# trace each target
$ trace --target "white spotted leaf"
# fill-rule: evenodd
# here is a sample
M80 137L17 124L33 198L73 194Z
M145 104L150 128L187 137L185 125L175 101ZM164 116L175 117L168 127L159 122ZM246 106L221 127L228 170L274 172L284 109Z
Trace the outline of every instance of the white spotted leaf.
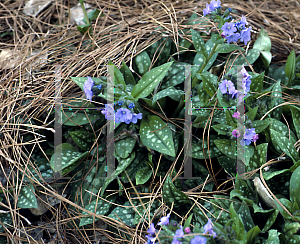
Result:
M291 157L295 164L299 159L300 161L299 153L296 149L294 145L287 137L276 131L272 129L270 129L270 133L272 141L276 149L278 147L290 157Z
M118 155L122 158L128 158L130 155L136 143L136 141L133 137L129 136L125 138L117 141L115 143L115 150Z
M168 88L163 90L157 93L153 96L152 104L153 104L158 100L164 97L167 97L168 96L172 98L172 96L176 96L180 98L181 95L184 95L184 91L175 89L174 87L170 87Z
M257 120L252 122L252 127L255 128L255 133L258 134L262 132L269 126L271 122L270 121L262 120Z
M251 76L251 78L250 91L255 92L261 92L263 88L263 83L265 71L264 71L260 74L255 74Z
M217 87L217 83L218 77L214 75L209 73L210 72L204 71L206 72L202 72L200 75L203 81L203 88L211 98L214 94L215 94L217 90L216 85Z
M52 156L50 161L50 165L53 170L53 171L57 172L61 171L62 175L68 173L74 169L80 161L81 160L89 154L89 152L85 152L83 153L79 152L71 145L67 143L63 143L63 144L58 145L55 152Z
M136 84L132 90L131 95L135 98L144 98L148 96L165 76L168 70L172 64L174 62L169 62L157 67L152 69L143 75L140 81Z
M284 101L282 98L282 94L281 89L280 82L277 82L277 83L273 85L272 91L269 104L268 103L268 108L271 109L283 103ZM283 106L279 106L270 113L272 118L279 120L281 119L282 107Z
M214 142L219 151L220 151L224 154L230 158L236 159L236 153L237 149L236 145L236 141L225 139L215 139Z
M213 125L212 127L217 133L218 131L218 134L224 135L228 135L232 130L233 128L232 126L228 126L227 124L220 123L222 124Z
M192 29L191 30L193 44L196 50L196 51L201 53L205 56L207 56L207 52L206 52L204 43L203 39L200 34L196 31Z
M151 60L147 52L145 51L143 51L134 58L134 61L137 68L137 70L140 75L144 75L147 71L149 71L151 64Z
M258 168L264 164L266 163L267 159L267 153L268 143L264 143L257 145L254 149L254 153L250 159L249 163L250 164L246 166L246 171L248 172L254 170Z
M136 185L144 184L150 179L152 175L152 171L150 167L147 166L143 168L138 170L135 177L136 181Z
M298 139L300 139L300 111L296 109L292 108L291 107L292 119L293 117L293 122L297 135Z
M140 130L140 136L141 140L145 146L164 154L169 155L173 157L175 157L175 149L173 139L172 132L168 126L166 124L160 117L154 115L152 116L148 116L148 119L143 119L141 123Z
M89 151L95 139L95 135L92 133L91 133L84 131L70 131L69 134L71 135L72 139L78 147L84 151Z
M173 63L169 69L162 83L161 89L165 89L169 87L175 86L184 82L185 78L185 66L190 64L182 62L175 62L177 63Z
M292 174L291 178L290 179L290 198L292 202L296 202L299 206L300 204L300 193L299 195L300 189L300 167L298 167Z
M191 203L188 197L188 196L175 187L169 175L168 175L164 183L163 187L163 191L162 193L164 202L168 205L171 206L173 202L174 203L177 205L182 205Z
M19 208L24 208L22 209L31 208L38 208L37 200L35 195L34 192L35 192L34 188L31 184L27 186L23 186L20 191L17 204Z
M112 210L112 212L107 216L117 221L117 222L121 222L120 221L129 226L134 226L134 221L135 213L136 213L132 205L136 206L141 203L140 202L136 200L132 200L132 204L128 201L123 204L123 206L118 206Z
M221 53L229 53L236 50L240 50L244 51L245 50L237 45L233 44L224 43L216 49L216 52Z
M275 222L277 218L279 211L278 209L272 209L272 212L267 221L263 229L262 228L262 232L268 231ZM271 229L269 232L269 236L268 241L270 238L270 231L272 231ZM273 243L271 242L266 242L269 243ZM277 243L280 244L280 242ZM275 241L274 244L276 243ZM279 239L278 240L279 242Z

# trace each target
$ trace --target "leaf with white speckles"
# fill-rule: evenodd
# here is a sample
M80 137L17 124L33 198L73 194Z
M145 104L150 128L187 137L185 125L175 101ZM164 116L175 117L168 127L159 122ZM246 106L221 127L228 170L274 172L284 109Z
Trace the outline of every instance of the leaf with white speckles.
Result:
M252 122L252 127L255 128L255 133L258 134L262 132L269 126L271 122L270 121L262 120L257 120Z
M56 147L56 151L52 156L50 161L50 165L54 172L62 171L62 175L63 175L73 170L81 160L89 154L89 152L82 153L77 151L73 146L67 143L62 143L64 144L61 144Z
M164 97L167 97L168 96L172 98L172 96L178 96L180 98L181 95L184 95L184 91L175 89L174 87L170 87L168 88L163 90L157 93L153 96L152 104L153 104L158 100Z
M272 129L270 129L270 133L272 141L275 147L278 147L290 157L291 157L295 164L298 160L300 160L299 153L296 149L294 145L288 138L284 136L280 133Z
M196 51L201 53L205 56L207 56L207 53L205 47L204 42L200 34L196 31L192 29L191 30L192 37L194 48L195 46Z
M292 202L296 202L299 206L300 204L300 194L299 196L300 188L300 167L298 167L292 174L290 181L290 198Z
M250 91L255 92L261 92L263 88L263 84L264 76L265 72L260 73L262 74L255 74L251 76L251 78Z
M136 181L136 185L138 185L146 183L151 177L153 172L152 171L150 167L149 166L145 166L147 167L138 170L135 177Z
M283 103L284 101L282 98L282 90L280 84L280 82L277 82L277 83L273 85L272 91L269 104L268 103L268 108L271 109ZM279 120L281 119L282 107L283 106L279 106L270 113L272 118Z
M72 139L78 147L84 151L89 151L91 147L94 142L95 139L95 135L86 131L70 131L69 134L71 135Z
M148 120L144 119L141 121L140 132L140 137L145 146L146 146L161 153L175 157L175 151L173 139L172 132L168 126L166 124L160 117L154 115L152 116L148 116Z
M263 229L262 228L262 232L264 232L268 231L275 222L275 221L277 218L279 211L278 209L274 209L273 208L272 213L269 217ZM279 242L277 243L279 244Z
M268 143L258 144L254 149L254 153L250 159L249 164L250 165L246 165L246 171L248 172L254 170L258 168L264 164L266 163L267 159L267 153Z
M172 64L174 62L169 62L157 67L152 69L143 75L141 79L134 87L131 93L131 95L135 98L143 98L148 96L165 76L168 70Z
M180 204L178 205L189 204L190 202L190 201L187 195L182 192L175 187L169 175L168 175L164 183L163 190L163 194L162 192L164 202L170 206L173 204L171 203Z
M236 145L236 141L225 139L218 139L214 141L214 142L216 146L222 153L231 158L236 159L236 153L237 149Z
M214 143L216 137L215 136L211 136L209 146L209 150L207 144L207 140L204 141L204 150L203 147L203 141L198 141L194 139L192 139L192 157L198 159L207 159L217 157L223 154L222 153L219 149L218 149ZM189 156L191 156L190 154Z
M214 75L209 73L210 72L204 71L206 72L202 72L200 75L203 81L203 88L207 93L211 98L216 92L218 90L216 89L218 77Z
M132 226L130 227L134 226L133 219L134 221L135 213L136 213L132 205L133 204L134 206L139 205L140 205L140 202L136 200L132 200L132 202L133 203L131 204L128 200L123 206L118 206L115 208L113 210L108 216L108 217L120 222L120 221L127 225Z
M236 50L240 50L244 51L245 50L237 45L233 44L224 43L216 49L216 52L221 53L229 53Z
M218 125L213 125L212 127L217 133L218 131L218 134L224 135L228 135L233 128L232 126L228 126L227 124L216 124Z
M185 66L190 64L182 62L176 62L171 65L171 66L168 70L168 71L162 83L161 89L165 89L172 86L175 86L184 82L185 80Z
M235 232L237 236L236 238L238 241L242 241L246 239L246 234L244 226L240 216L237 214L233 206L233 203L231 203L230 208L230 216L232 220L233 218L234 224L233 223L232 228Z
M137 68L137 70L140 75L144 75L149 69L151 65L151 60L147 52L146 51L142 51L144 52L139 53L134 59L135 64Z
M35 192L34 188L31 184L27 186L24 186L21 188L17 203L18 207L26 209L27 208L38 208L37 200L35 195L34 192Z
M136 143L136 141L133 137L129 136L125 138L120 140L116 141L115 146L115 150L118 155L123 159L129 157Z
M296 109L292 108L291 107L291 111L294 125L297 135L298 139L300 139L300 111Z

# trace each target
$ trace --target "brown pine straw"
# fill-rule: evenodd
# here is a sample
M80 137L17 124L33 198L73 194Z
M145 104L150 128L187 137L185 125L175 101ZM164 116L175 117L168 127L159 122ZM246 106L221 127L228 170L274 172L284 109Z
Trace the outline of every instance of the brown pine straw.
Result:
M156 41L164 37L172 38L177 45L179 37L191 39L182 32L182 28L193 28L199 31L217 31L213 23L203 26L196 25L190 26L184 25L193 12L201 16L206 2L186 0L170 1L131 0L113 1L90 0L86 2L99 9L104 16L95 20L92 27L93 35L81 35L74 24L70 24L69 9L77 4L77 0L55 0L35 18L23 14L24 1L14 1L6 0L0 2L0 35L5 32L12 33L0 38L0 50L11 50L15 54L2 64L0 60L0 155L2 176L0 187L6 198L18 199L20 184L25 184L20 178L18 182L15 178L17 172L24 173L28 164L39 172L31 155L32 151L27 152L22 138L30 133L34 138L30 143L33 147L40 148L40 143L46 139L36 130L54 131L48 126L55 121L49 121L49 114L54 110L55 70L57 66L61 66L63 103L67 102L68 98L75 97L85 99L83 92L79 90L76 84L70 80L70 76L85 76L98 77L106 74L108 60L119 66L124 59L132 69L132 61L135 56ZM284 63L293 48L299 56L300 44L299 40L300 24L300 0L280 0L250 1L231 0L222 2L222 8L230 7L238 12L233 14L239 19L244 14L254 31L252 45L261 28L265 28L272 42L273 62ZM34 185L42 187L44 193L62 200L58 207L52 207L51 210L54 214L52 219L43 218L42 227L47 223L54 224L57 235L52 235L53 241L64 243L96 243L96 225L89 225L85 231L79 231L73 220L79 218L83 209L60 195L46 182L39 182L28 175ZM107 243L145 243L145 232L151 221L149 212L142 216L146 221L141 223L135 228L131 228L121 223L90 212L91 216L101 217L104 222L119 229L119 237L113 238L109 230L99 229L97 231L107 238ZM17 243L27 240L31 243L39 243L30 236L29 230L38 228L34 222L30 224L20 215L16 203L7 205L13 221L10 226L5 226L7 238ZM162 201L161 182L152 182L152 193L138 195L138 199L147 198L151 203L156 198ZM211 197L195 190L203 189L204 184L186 193L190 199L206 214L198 199L206 200ZM162 202L156 216L161 216L169 211L180 216ZM47 55L47 63L41 68L37 61ZM40 125L23 123L28 118L33 120ZM67 203L78 208L76 212L67 208ZM206 180L205 184L214 180L215 173ZM124 240L124 232L131 236L131 240ZM182 216L183 221L189 216ZM7 67L10 60L13 64ZM126 193L129 198L133 196ZM159 27L163 29L154 30Z

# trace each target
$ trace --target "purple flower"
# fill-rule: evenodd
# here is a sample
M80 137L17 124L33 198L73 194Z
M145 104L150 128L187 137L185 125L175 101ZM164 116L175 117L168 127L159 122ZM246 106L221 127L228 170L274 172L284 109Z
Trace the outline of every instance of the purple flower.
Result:
M135 124L137 123L137 119L142 119L142 113L137 114L133 113L132 115L132 119L131 122Z
M253 142L255 142L259 139L259 135L257 134L255 134L252 139L253 139Z
M244 136L244 139L248 140L252 140L253 136L255 136L256 132L255 134L255 128L250 128L252 129L246 129Z
M239 23L242 28L245 28L245 25L248 25L248 22L246 20L246 16L245 18L242 14L242 17Z
M226 22L222 27L221 29L223 30L223 34L227 36L230 36L234 34L234 32L238 31L237 30L234 25L234 23L230 22L231 23Z
M244 139L243 138L240 142L240 143L242 146L249 145L251 144L252 140Z
M206 244L207 241L205 237L197 236L196 236L191 240L190 244Z
M124 123L129 124L131 122L132 118L132 113L126 108L121 108L119 109L118 109L115 115L115 122L117 123L122 122L126 122Z
M238 111L234 113L232 117L236 118L237 119L241 118L240 117L240 112Z
M242 30L240 36L240 41L244 42L245 45L247 45L247 42L251 40L251 36L250 38L251 34L250 32L252 28L250 25L250 27Z
M216 232L213 231L213 227L211 219L210 218L205 226L204 224L204 233L202 234L208 234L206 233L213 235L213 238L217 237L216 236Z
M212 9L211 11L210 6L207 2L206 4L206 7L203 11L203 15L205 16L211 13Z
M229 36L227 36L225 37L227 41L227 43L236 42L239 40L240 36L240 34L239 33L235 33Z
M233 83L229 80L225 80L227 79L223 80L219 85L219 89L220 88L222 94L228 93L231 94L235 92L235 88Z
M213 0L209 3L211 4L209 5L211 10L213 11L217 8L220 7L221 3L221 1L219 0Z
M135 107L133 103L130 103L128 106L129 109L131 109Z
M148 230L147 231L148 234L155 235L155 232L156 230L153 223L152 222Z
M103 114L104 114L106 119L109 120L114 120L114 108L112 104L105 104L105 109L100 112Z
M186 234L187 232L187 234L191 233L191 229L188 227L187 226L184 230Z
M167 214L168 215L161 218L159 223L157 224L160 225L168 225L169 223L170 214L171 213Z
M183 228L181 225L179 230L178 228L175 233L175 236L174 237L178 238L182 238L184 235Z
M232 131L232 135L237 138L241 135L240 134L239 130L236 129Z
M91 99L93 95L92 86L93 88L94 82L91 77L87 76L87 80L85 82L83 86L84 91L87 99L91 101Z
M144 236L148 239L148 243L150 240L150 243L154 243L156 238L157 237L153 237L149 235Z

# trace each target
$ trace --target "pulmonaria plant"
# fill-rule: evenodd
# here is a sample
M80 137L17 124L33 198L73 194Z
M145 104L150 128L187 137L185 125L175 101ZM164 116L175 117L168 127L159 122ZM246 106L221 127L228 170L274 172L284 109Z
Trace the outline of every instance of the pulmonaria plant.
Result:
M165 216L161 217L160 221L159 221L158 225L162 227L160 231L156 230L153 223L152 223L147 231L148 235L146 235L147 241L145 244L150 244L159 243L155 241L159 238L160 242L167 243L170 242L163 242L169 238L166 236L173 236L171 244L180 244L184 243L199 244L207 244L207 238L203 236L197 235L190 235L192 232L189 226L183 229L183 226L177 224L177 222L173 221L170 222L169 217L170 219L170 213ZM212 222L210 218L203 228L204 230L203 235L211 235L215 239L217 235L213 228Z

